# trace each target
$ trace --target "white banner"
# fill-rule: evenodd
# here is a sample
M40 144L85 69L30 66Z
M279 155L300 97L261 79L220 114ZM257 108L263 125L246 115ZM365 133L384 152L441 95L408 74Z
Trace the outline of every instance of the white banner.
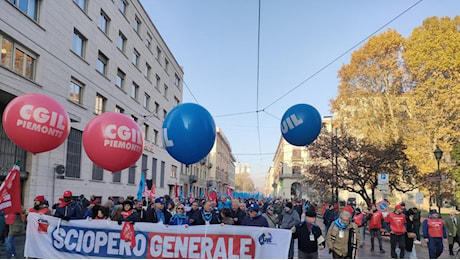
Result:
M186 258L247 258L251 259L287 258L291 236L291 230L269 228L227 225L189 226L166 226L162 224L144 223L134 223L136 244L131 250L131 243L120 239L121 226L116 221L100 220L80 220L62 221L58 218L34 213L29 213L28 220L24 256L35 258L52 258L56 259L69 258Z

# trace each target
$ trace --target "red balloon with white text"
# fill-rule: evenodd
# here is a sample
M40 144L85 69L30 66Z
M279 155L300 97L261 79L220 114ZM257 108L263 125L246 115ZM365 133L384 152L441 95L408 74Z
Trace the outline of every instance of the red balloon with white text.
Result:
M32 93L19 96L13 99L6 107L2 115L3 126L8 137L17 145L23 149L34 154L45 152L54 149L62 144L68 137L70 130L70 120L66 110L59 102L48 96L36 93Z
M142 134L141 129L133 119L123 114L114 112L107 112L93 118L86 126L83 133L83 146L89 158L97 165L102 168L113 172L122 170L134 164L141 156L144 144L144 140Z

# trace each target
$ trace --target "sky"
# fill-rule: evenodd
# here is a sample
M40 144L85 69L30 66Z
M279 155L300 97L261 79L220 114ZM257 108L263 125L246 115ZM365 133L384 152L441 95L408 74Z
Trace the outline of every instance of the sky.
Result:
M413 29L422 25L423 20L432 16L442 17L459 15L460 0L388 0L384 1L354 0L347 1L339 0L260 0L260 10L258 0L139 0L184 72L183 103L196 103L207 109L213 117L217 126L222 129L229 142L236 161L251 165L251 175L256 187L262 187L281 137L280 125L282 116L287 109L296 104L308 104L316 108L323 117L331 115L330 100L336 98L339 81L336 75L342 66L350 62L352 52L361 48L369 36L381 34L390 28L395 30L405 37L409 36Z

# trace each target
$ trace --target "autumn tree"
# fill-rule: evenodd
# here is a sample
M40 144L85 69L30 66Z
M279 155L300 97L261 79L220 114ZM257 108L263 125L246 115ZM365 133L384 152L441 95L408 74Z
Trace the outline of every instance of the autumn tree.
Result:
M391 189L403 192L414 190L417 176L417 169L410 164L403 151L405 146L400 142L394 142L388 145L383 146L374 144L364 139L358 139L343 132L338 136L322 135L312 144L308 147L313 161L308 170L310 178L308 182L314 183L320 187L329 188L332 186L358 194L366 201L367 205L376 202L375 192L377 187L377 178L379 173L388 173L390 177L389 184ZM337 153L337 165L334 159L335 153ZM332 171L332 167L337 167L337 172Z
M236 174L235 177L235 190L241 192L251 192L255 191L255 186L253 181L249 174L245 173L240 173L242 174Z
M406 84L404 68L401 64L401 55L404 44L404 38L394 30L389 30L384 33L373 37L361 48L352 54L350 63L342 66L338 74L340 81L337 98L331 101L332 110L334 114L334 121L336 125L346 128L349 133L355 136L366 139L370 142L381 145L385 145L399 141L403 134L406 108L402 105L404 101L403 93L407 91L408 85Z

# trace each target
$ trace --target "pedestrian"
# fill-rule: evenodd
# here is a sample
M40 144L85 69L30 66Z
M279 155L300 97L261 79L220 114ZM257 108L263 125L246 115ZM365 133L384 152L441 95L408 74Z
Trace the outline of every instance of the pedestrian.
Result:
M406 220L406 216L402 212L404 208L400 205L395 205L395 211L388 214L384 221L388 224L387 228L390 233L391 255L392 258L397 258L396 249L397 244L400 250L399 258L403 259L405 254L405 248L406 226L405 228Z
M414 227L414 232L416 235L416 239L414 240L414 244L421 244L420 230L421 224L421 214L420 210L416 207L413 207L412 209L414 213L413 219Z
M239 206L242 211L246 213L245 214L247 213L247 208L246 203L242 202L238 204L240 205Z
M287 202L283 211L281 214L280 219L280 228L285 229L290 229L291 231L295 231L295 226L297 226L300 222L300 217L297 211L293 210L293 205L291 202ZM291 238L289 252L288 257L289 259L293 259L294 253L294 240L295 239Z
M405 239L405 247L406 251L411 252L414 250L416 249L412 247L415 245L414 244L414 240L416 237L416 235L414 231L414 223L413 219L414 213L412 209L408 209L406 213L406 231L407 231Z
M364 214L362 213L360 208L356 208L355 213L353 217L353 221L358 227L358 231L361 237L362 237L361 241L362 241L359 247L362 248L364 244L365 235L362 234L365 234L365 221L366 219Z
M378 240L380 251L380 253L386 253L383 249L382 242L382 238L381 234L382 224L384 218L382 212L378 210L375 204L371 204L371 211L368 213L367 218L369 226L371 244L371 248L370 251L374 251L374 239L376 235Z
M428 246L429 255L430 259L437 259L442 254L443 250L443 243L442 239L447 240L447 234L446 229L444 225L444 221L440 218L438 212L434 209L429 211L430 216L423 221L422 227L424 239Z
M196 200L192 202L191 205L190 210L185 214L187 215L189 219L191 219L194 213L199 210L199 204L197 200Z
M5 217L5 215L4 211L0 211L0 242L2 245L5 241L5 232L7 228Z
M121 225L123 221L124 222L131 222L131 224L134 224L134 222L139 222L140 220L140 218L138 214L133 208L133 202L130 200L125 200L123 203L123 210L121 213L121 214L118 219L118 224Z
M293 234L293 238L298 240L298 259L318 259L318 250L323 250L325 246L325 240L322 234L321 230L316 223L316 213L314 207L310 206L305 213L305 221L299 224Z
M212 208L212 204L211 201L206 201L201 209L196 212L195 213L192 218L191 224L194 225L203 225L216 224L220 224L220 222L218 216Z
M327 236L327 245L331 254L332 252L332 257L336 259L353 259L357 257L358 246L360 242L360 236L358 230L358 228L354 222L350 222L351 218L351 214L347 211L342 211L338 218L332 223L329 229Z
M155 199L154 204L150 206L150 207L146 213L146 214L145 222L158 223L160 222L164 224L168 224L172 216L170 212L168 212L165 208L165 204L166 200L162 197L160 197Z
M247 226L254 226L265 227L269 227L267 220L259 212L260 206L256 203L254 203L249 205L248 210L248 214L243 220L240 225Z
M185 227L188 227L190 223L189 220L189 219L185 213L185 206L182 204L177 204L176 208L176 212L171 218L169 222L169 225L185 225Z
M220 210L220 220L221 224L233 225L235 224L234 220L231 216L231 212L232 212L230 208L225 208L225 207Z
M63 194L63 200L56 208L56 210L54 216L60 218L64 220L76 219L80 219L83 217L82 210L80 206L77 202L72 199L72 192L70 191L65 191Z
M245 218L247 213L240 208L239 206L240 204L238 200L237 199L233 199L231 202L232 202L231 207L231 216L233 219L235 225L240 225L242 220Z
M274 207L270 205L267 208L267 212L262 215L267 219L270 228L277 228L279 225L279 220L278 213L277 215L274 211Z
M26 218L30 212L37 213L43 215L51 215L51 211L47 206L46 208L44 204L45 202L45 197L42 195L38 195L40 196L36 196L34 200L34 206L27 211L26 214Z
M9 230L7 238L6 258L10 259L16 257L16 248L15 237L19 236L24 235L25 231L25 227L24 223L25 221L25 217L23 214L24 212L20 213L16 213L15 220L14 224L9 225Z
M453 211L450 214L449 219L445 221L445 225L448 235L449 253L452 257L454 255L453 248L456 241L459 246L460 246L460 240L459 242L460 232L460 223L458 223L458 221L456 217L456 213L457 212Z
M147 222L146 219L146 211L143 207L143 203L142 200L137 200L134 202L134 206L133 210L136 211L139 216L140 220L138 221L143 222Z
M335 221L338 217L338 204L330 204L328 209L326 209L325 213L323 216L323 221L325 228L325 234L329 233L328 232L328 230L333 221Z

